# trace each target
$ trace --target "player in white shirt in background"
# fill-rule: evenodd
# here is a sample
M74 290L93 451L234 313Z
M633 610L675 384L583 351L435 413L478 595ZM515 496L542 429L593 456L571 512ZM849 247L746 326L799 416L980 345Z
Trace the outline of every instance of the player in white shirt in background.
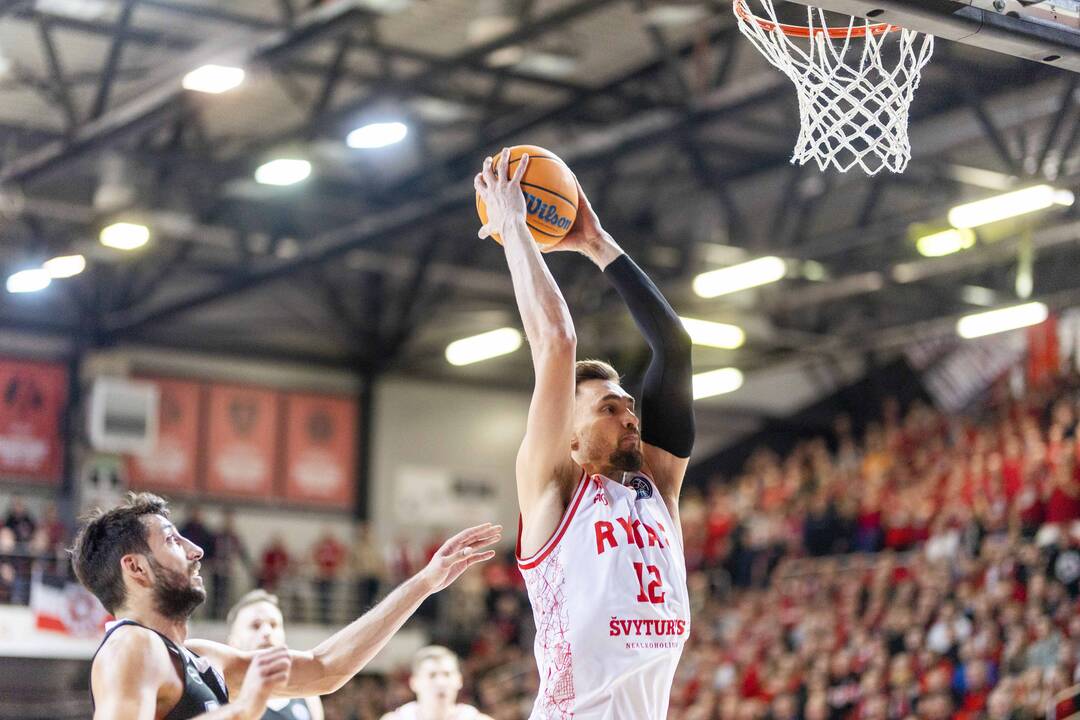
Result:
M382 720L493 720L488 716L483 714L474 707L457 703L457 696L463 684L458 657L447 648L439 646L430 646L420 649L414 656L409 684L417 699L383 716Z
M227 617L229 632L227 644L239 650L256 651L285 645L284 621L277 597L260 589L247 592L229 611ZM304 698L270 698L261 720L323 720L324 716L321 700L318 696Z

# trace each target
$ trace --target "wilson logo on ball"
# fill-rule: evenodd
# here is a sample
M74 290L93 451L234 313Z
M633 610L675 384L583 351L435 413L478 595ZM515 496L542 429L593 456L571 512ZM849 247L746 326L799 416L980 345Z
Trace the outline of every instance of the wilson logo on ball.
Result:
M555 205L543 202L540 198L525 191L527 214L537 217L536 219L558 228L565 230L569 230L573 222L572 219L559 215Z

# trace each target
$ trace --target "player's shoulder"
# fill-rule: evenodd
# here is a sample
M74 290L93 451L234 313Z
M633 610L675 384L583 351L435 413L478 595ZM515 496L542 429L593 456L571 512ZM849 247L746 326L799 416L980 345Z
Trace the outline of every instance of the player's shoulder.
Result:
M482 713L474 706L463 704L457 704L456 709L455 720L494 720L488 716Z
M136 625L122 625L112 632L99 649L93 662L92 675L96 677L106 676L120 682L139 680L151 681L156 677L163 677L173 669L167 646L155 632L147 628Z

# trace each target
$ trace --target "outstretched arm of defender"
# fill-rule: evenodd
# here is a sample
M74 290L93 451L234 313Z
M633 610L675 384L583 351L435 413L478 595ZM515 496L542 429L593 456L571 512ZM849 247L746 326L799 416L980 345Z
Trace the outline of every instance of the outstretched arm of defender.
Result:
M569 457L574 403L574 367L576 355L576 336L570 312L526 225L526 206L520 183L528 163L528 156L523 156L512 177L507 173L509 151L504 149L495 166L489 158L473 183L487 206L489 222L480 232L481 238L496 232L501 236L523 325L530 345L535 374L535 385L528 416L525 436L518 454L516 472L519 502L527 534L544 542L554 529L562 513L566 481L580 471ZM534 544L523 539L523 547Z
M501 526L486 523L463 531L446 541L425 568L394 590L390 595L364 615L330 637L311 651L289 651L292 665L287 684L275 691L275 695L281 697L304 697L329 694L337 690L362 669L387 643L428 596L448 586L470 567L493 557L495 552L484 549L494 544L501 538ZM200 640L187 642L189 648L214 660L229 684L243 676L253 653L240 651L223 644Z

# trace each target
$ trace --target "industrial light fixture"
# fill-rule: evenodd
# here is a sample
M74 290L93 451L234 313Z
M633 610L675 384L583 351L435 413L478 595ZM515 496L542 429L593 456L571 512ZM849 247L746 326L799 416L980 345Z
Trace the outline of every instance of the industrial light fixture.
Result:
M388 146L402 141L408 135L408 128L403 122L382 122L368 124L351 131L346 138L347 145L352 148L359 149L373 149Z
M6 288L9 293L26 293L39 291L48 287L51 282L51 279L47 271L42 268L34 268L20 271L14 273L7 278L6 284Z
M278 158L267 162L257 168L254 175L256 182L266 185L283 186L292 185L301 182L310 176L312 169L311 163L307 160L295 158Z
M786 263L783 259L773 256L765 256L754 260L700 274L693 279L693 291L700 297L711 298L778 281L785 276L787 268Z
M953 207L948 214L948 223L957 228L971 228L1048 208L1054 205L1072 206L1075 197L1071 191L1057 189L1049 185L1042 184Z
M919 237L916 241L916 248L923 257L941 257L974 247L976 239L975 234L970 228L953 228Z
M971 314L963 317L957 322L957 332L961 338L971 339L1039 324L1048 318L1048 307L1039 301Z
M690 336L693 343L697 345L728 349L735 349L741 347L745 342L745 333L742 328L732 324L715 322L686 317L681 317L682 324Z
M245 77L244 68L211 64L207 64L189 72L183 77L182 86L187 90L211 94L220 94L238 87L243 81Z
M567 77L574 74L578 68L578 61L576 57L566 53L535 50L529 50L516 63L512 63L516 69L545 77L556 79Z
M511 353L518 349L522 343L521 332L514 328L506 327L451 342L446 348L445 355L448 362L453 365L458 366L467 365Z
M84 256L80 254L60 256L51 258L43 263L42 267L51 279L57 279L68 278L79 274L86 268L86 261Z
M93 21L100 20L106 16L110 8L105 0L35 0L34 9L41 14L70 18L83 21Z
M100 233L99 239L102 245L115 249L129 251L143 246L149 241L150 232L148 227L141 224L125 222L117 222L103 228Z
M525 57L525 49L519 45L507 45L489 53L485 60L486 64L493 68L505 68L513 66L521 62Z
M728 367L696 374L692 376L693 390L693 396L695 400L733 392L741 387L744 381L743 373L738 368Z
M643 17L645 21L651 25L666 27L680 27L706 20L710 11L705 3L665 3L652 6L644 12Z

